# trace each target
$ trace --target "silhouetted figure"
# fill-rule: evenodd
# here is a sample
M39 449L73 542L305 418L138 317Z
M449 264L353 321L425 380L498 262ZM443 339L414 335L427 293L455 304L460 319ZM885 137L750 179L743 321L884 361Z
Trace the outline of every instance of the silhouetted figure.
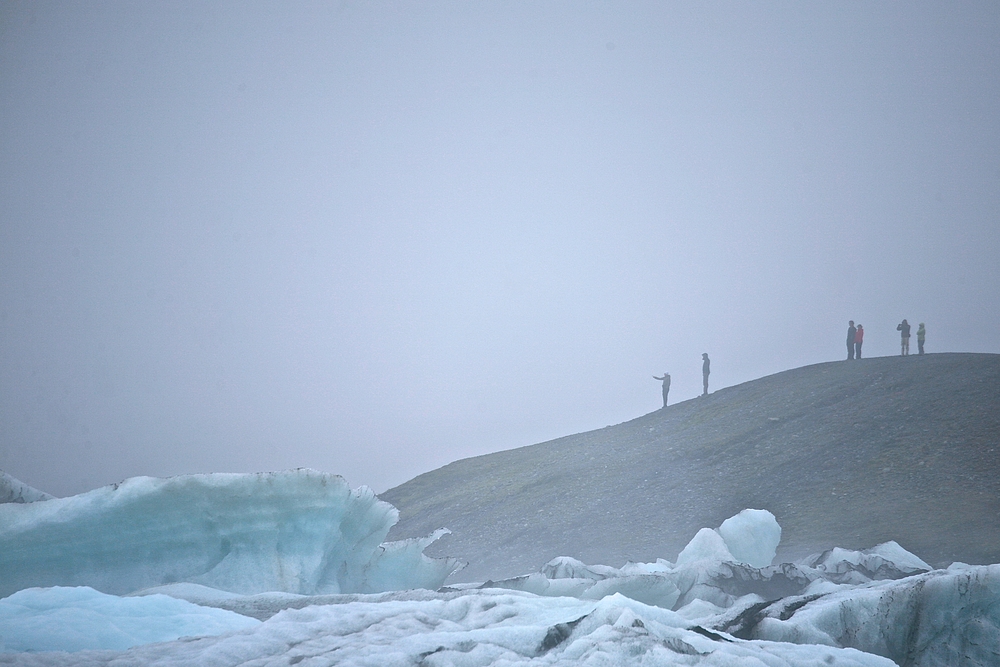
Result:
M662 381L662 389L663 407L666 407L668 403L668 394L669 392L671 379L669 373L664 372L664 376L662 377L653 376L654 379Z
M924 323L920 323L917 332L918 352L919 356L924 354L924 347L926 334L925 325Z
M858 323L855 335L854 344L854 351L856 359L860 360L862 357L862 349L864 333L863 325L859 324Z
M847 360L853 360L855 357L855 346L856 330L854 321L852 319L849 323L849 327L847 333Z
M908 356L909 350L909 346L910 330L911 328L906 319L903 319L901 323L897 326L897 330L901 332L901 356Z
M708 389L710 370L710 361L709 357L707 353L703 353L702 357L703 359L703 396L708 394Z

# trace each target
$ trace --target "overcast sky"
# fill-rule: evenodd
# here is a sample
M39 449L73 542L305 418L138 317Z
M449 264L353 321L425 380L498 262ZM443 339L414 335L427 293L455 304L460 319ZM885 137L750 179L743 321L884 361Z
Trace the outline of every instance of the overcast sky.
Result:
M926 322L928 351L1000 352L1000 7L995 3L346 2L342 3L16 2L0 1L0 468L43 491L65 496L131 476L312 467L382 491L451 461L622 422L660 407L659 373L671 372L675 402L700 394L701 352L712 355L712 390L802 365L842 358L848 318L866 325L866 356L898 354L898 321Z

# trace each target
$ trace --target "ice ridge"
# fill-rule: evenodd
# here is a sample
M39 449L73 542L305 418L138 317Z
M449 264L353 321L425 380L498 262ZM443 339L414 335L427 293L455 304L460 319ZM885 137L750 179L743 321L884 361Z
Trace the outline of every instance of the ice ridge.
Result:
M428 544L444 534L441 530L426 538L382 544L399 514L365 486L352 490L342 477L305 469L273 473L184 475L165 479L138 477L68 498L26 504L10 503L0 505L0 596L37 586L89 586L101 592L119 595L174 582L189 582L242 594L279 591L301 594L376 592L397 588L437 588L459 565L454 559L432 559L421 553Z

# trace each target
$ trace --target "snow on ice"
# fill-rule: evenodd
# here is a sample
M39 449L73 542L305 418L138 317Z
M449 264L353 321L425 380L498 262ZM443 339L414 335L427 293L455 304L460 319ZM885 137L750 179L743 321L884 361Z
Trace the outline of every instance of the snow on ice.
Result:
M763 510L745 510L716 529L702 529L675 560L610 567L559 556L533 575L440 588L456 563L429 560L421 550L435 538L379 545L397 515L365 489L350 491L342 479L306 470L269 475L204 475L161 480L140 479L69 499L0 506L0 572L4 589L19 591L0 601L0 665L465 665L689 665L730 667L810 665L994 667L1000 663L1000 566L954 566L937 571L892 541L865 551L832 549L794 563L772 564L781 531L774 516ZM67 579L77 588L27 588L65 584Z

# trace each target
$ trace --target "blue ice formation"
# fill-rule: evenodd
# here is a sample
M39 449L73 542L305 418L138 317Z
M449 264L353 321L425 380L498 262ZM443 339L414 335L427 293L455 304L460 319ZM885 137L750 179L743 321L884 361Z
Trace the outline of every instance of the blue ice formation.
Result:
M0 504L0 596L31 587L88 586L105 593L120 595L173 582L190 582L242 594L276 591L304 594L376 592L400 588L437 588L459 566L453 559L431 559L422 553L425 546L448 531L438 531L427 538L382 544L389 530L398 518L398 511L364 486L352 491L343 477L302 469L275 473L186 475L163 479L139 477L72 497L29 503Z
M751 593L726 609L697 599L674 612L615 592L592 599L567 595L552 597L495 588L303 597L289 594L221 595L187 583L165 588L200 597L202 605L229 605L262 612L263 623L231 628L191 628L200 639L169 640L105 652L0 654L0 664L24 667L209 664L220 667L254 664L452 664L478 667L543 664L558 667L586 664L640 664L654 666L746 667L751 665L793 667L996 667L1000 648L1000 565L956 567L861 585L840 584L821 592L769 601ZM165 626L177 613L158 603L139 613L128 604L134 599L88 594L68 605L88 611L86 599L105 608L96 613L68 614L75 635L102 637L107 620L133 616L134 635L154 632L144 624ZM33 651L47 651L66 634L66 625L56 628L38 613L21 626L34 633ZM554 566L561 574L600 575L616 569L562 562ZM35 588L15 595L28 601L47 592Z
M161 594L138 597L120 597L101 593L89 587L26 588L0 601L0 652L74 651L100 649L121 651L136 646L156 642L170 642L185 636L212 635L249 629L259 625L260 621L230 611L197 605Z
M937 571L892 541L861 552L835 548L793 563L771 564L778 533L773 515L752 509L714 529L702 529L674 562L628 563L621 568L586 564L568 557L555 558L537 573L477 586L368 593L305 595L277 591L243 595L186 581L139 591L140 598L105 595L88 588L27 589L0 601L1 664L23 667L67 667L128 664L211 664L220 667L254 664L459 664L477 667L542 663L556 667L584 664L702 665L708 667L767 665L826 667L996 667L1000 662L1000 566L956 565ZM182 495L202 495L204 485L219 487L249 503L247 493L267 495L269 486L326 483L342 491L339 478L301 471L273 476L233 476L233 480L180 478ZM402 589L421 576L411 570L427 540L383 545L367 558L366 579ZM357 506L346 500L353 528L339 527L340 534L368 534L386 508L374 501ZM316 494L296 492L296 506L313 525ZM163 490L171 480L142 480L159 503L178 502ZM94 524L108 541L118 530L106 521ZM252 616L264 622L238 616L213 616L211 607ZM241 567L262 567L263 559L252 554ZM190 608L170 604L162 594L189 602ZM371 492L348 492L345 497L366 500ZM105 651L53 652L101 647ZM295 513L280 515L292 523ZM91 561L82 570L99 567Z
M526 666L576 667L581 664L662 666L747 667L895 667L890 660L849 648L760 641L736 641L692 628L690 621L673 612L639 603L621 595L611 595L600 600L581 600L570 597L550 598L499 590L475 590L446 593L359 595L348 600L286 609L249 629L209 636L146 644L123 651L0 653L0 665L12 664L21 667L88 667L128 665L209 665L216 667L255 665L461 665L465 667Z
M753 509L745 509L736 515L725 520L717 530L735 560L759 568L771 566L781 537L781 529L774 515L767 510Z
M747 509L725 521L718 529L702 528L679 554L675 564L661 558L655 563L629 563L620 569L602 565L588 565L567 556L551 560L539 573L488 582L483 586L523 591L545 596L569 595L583 599L597 599L616 593L650 605L677 610L692 604L723 609L732 607L747 596L770 600L829 591L841 585L860 585L882 580L894 580L931 571L931 566L892 541L864 551L834 548L793 563L772 564L782 532L773 514L765 510Z

